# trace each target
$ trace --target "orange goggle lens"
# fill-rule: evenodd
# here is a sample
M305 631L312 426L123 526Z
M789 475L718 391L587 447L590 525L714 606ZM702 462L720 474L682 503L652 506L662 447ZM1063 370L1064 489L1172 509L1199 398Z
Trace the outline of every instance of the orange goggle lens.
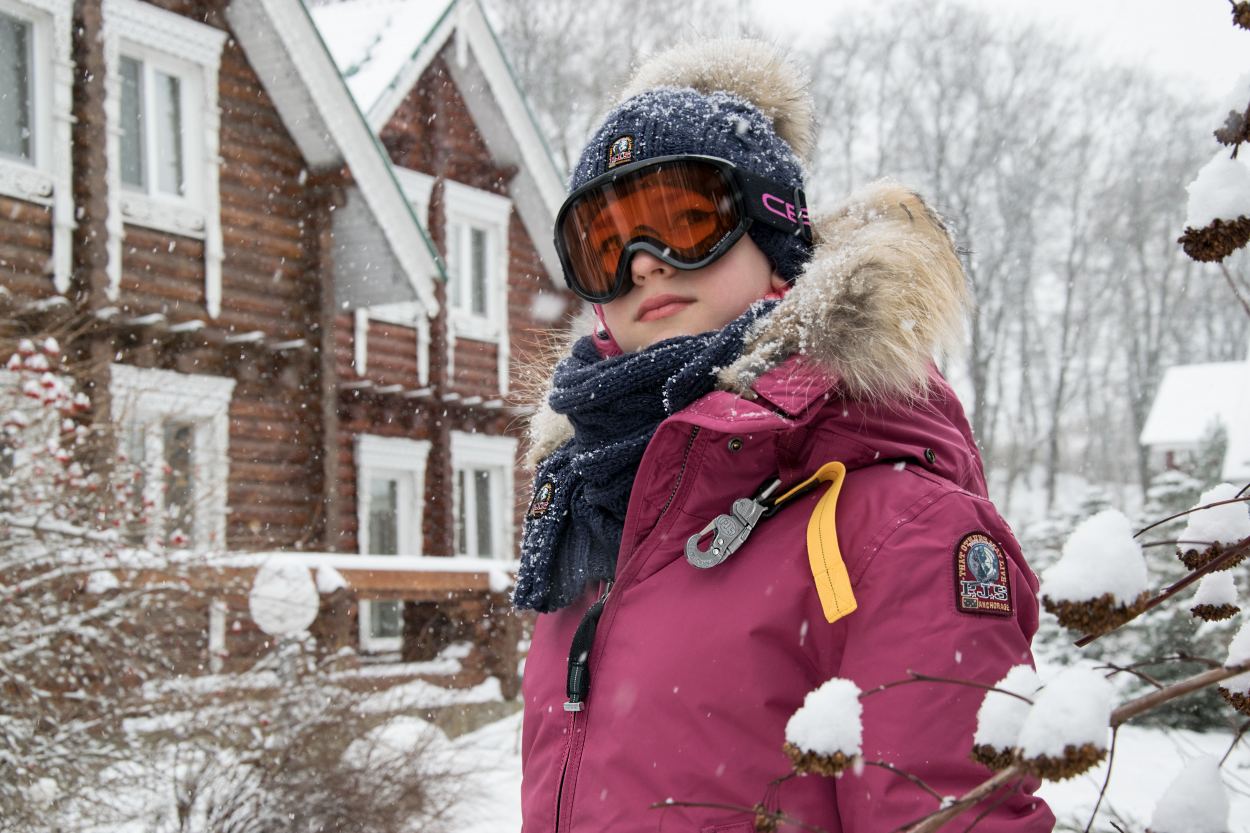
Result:
M668 162L611 179L579 196L564 214L560 232L565 252L581 290L595 299L613 294L623 253L632 242L648 242L677 266L693 266L707 259L743 220L734 188L723 172L711 165L692 160Z

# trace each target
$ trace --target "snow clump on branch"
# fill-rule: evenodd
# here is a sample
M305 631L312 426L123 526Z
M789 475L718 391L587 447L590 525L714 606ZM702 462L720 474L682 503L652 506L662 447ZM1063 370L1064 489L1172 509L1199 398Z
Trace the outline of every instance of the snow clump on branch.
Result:
M283 559L281 555L266 560L257 571L249 597L249 610L254 621L266 634L279 637L292 635L307 629L316 618L320 601L316 586L307 567Z
M974 735L972 758L993 770L1001 770L1011 765L1015 759L1015 752L1022 725L1030 709L1030 702L1019 698L1033 698L1041 687L1041 681L1034 669L1027 665L1019 665L1010 669L1004 678L994 686L1002 691L988 691L978 712L976 731ZM1019 695L1015 697L1003 691Z
M1202 578L1190 609L1193 615L1207 621L1222 621L1230 618L1238 612L1236 584L1230 572L1215 572L1207 575Z
M1233 502L1189 513L1186 529L1181 533L1178 554L1185 566L1192 570L1199 569L1220 556L1229 545L1237 544L1250 536L1250 505L1245 502ZM1212 503L1234 500L1238 495L1238 488L1228 483L1222 483L1201 494L1196 506L1205 506ZM1244 555L1226 564L1223 569L1230 568L1243 559Z
M1099 673L1088 667L1075 667L1062 672L1042 688L1024 720L1019 737L1019 751L1025 765L1043 779L1060 780L1075 776L1093 767L1105 756L1114 691L1110 683Z
M792 761L796 772L830 776L839 774L861 753L862 737L860 690L857 685L849 680L834 677L808 693L803 704L789 719L785 733L785 751Z
M1220 695L1240 713L1250 715L1250 671L1227 679L1219 687ZM1228 654L1225 664L1227 668L1250 661L1250 622L1245 622L1230 642Z
M1164 792L1156 806L1147 833L1227 833L1230 803L1226 788L1221 778L1219 759L1206 755L1190 761Z
M1147 570L1140 543L1134 537L1129 519L1118 510L1108 509L1094 515L1077 526L1064 545L1061 559L1044 574L1041 590L1043 606L1057 617L1065 627L1095 633L1107 632L1129 620L1143 608L1147 600Z

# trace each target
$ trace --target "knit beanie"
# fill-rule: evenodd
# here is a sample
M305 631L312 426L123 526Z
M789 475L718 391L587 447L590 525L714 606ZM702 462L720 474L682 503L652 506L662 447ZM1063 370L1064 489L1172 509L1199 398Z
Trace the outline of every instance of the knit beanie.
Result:
M669 155L694 154L718 157L790 189L804 187L803 155L811 146L812 104L797 70L768 44L749 40L715 40L675 47L644 64L582 152L569 183L570 193L616 165ZM791 282L811 256L811 246L801 238L761 223L753 223L747 232L780 276Z

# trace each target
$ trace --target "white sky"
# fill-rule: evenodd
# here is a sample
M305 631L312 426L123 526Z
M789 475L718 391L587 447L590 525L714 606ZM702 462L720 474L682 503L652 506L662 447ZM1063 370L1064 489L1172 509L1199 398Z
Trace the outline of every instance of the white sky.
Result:
M1214 96L1226 93L1240 74L1250 71L1250 32L1233 27L1228 0L964 0L970 4L1008 18L1039 22L1086 41L1112 61L1150 64L1160 70L1183 78L1198 77ZM825 28L824 23L849 10L888 9L888 4L861 0L750 0L761 20L774 21L779 33L787 30L805 41Z

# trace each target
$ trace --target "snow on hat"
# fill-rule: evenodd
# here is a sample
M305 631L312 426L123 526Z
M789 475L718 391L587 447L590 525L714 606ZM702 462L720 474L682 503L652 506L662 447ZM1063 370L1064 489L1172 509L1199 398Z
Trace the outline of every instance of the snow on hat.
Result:
M642 66L583 151L570 180L570 192L607 171L610 164L678 154L698 154L719 157L790 188L804 187L803 159L813 144L813 106L799 71L769 44L750 40L713 40L670 48ZM811 254L810 244L791 234L755 222L747 232L781 276L790 281L797 277Z

